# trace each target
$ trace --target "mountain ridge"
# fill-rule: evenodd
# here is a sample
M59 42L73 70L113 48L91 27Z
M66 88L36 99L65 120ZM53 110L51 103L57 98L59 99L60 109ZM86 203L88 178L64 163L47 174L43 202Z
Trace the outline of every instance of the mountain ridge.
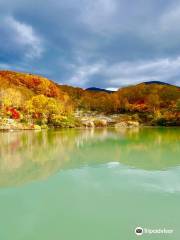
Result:
M99 92L103 92L110 93L117 92L115 91L114 91L102 88L94 87L90 87L85 89L87 91Z
M146 81L148 82L143 82L143 83L148 85L155 84L163 85L172 86L180 87L180 86L179 86L172 84L160 81Z
M7 70L0 70L0 77L4 75L5 77L6 75L6 80L8 80L8 75L21 75L26 77L27 75L30 79L35 78L36 78L35 82L38 79L42 79L48 81L48 82L57 86L67 86L76 88L75 86L67 85L62 85L59 83L53 80L51 80L44 76L42 76L39 74L35 74L27 72L22 72ZM84 90L87 91L101 92L112 93L117 91L109 90L104 88L91 86L89 87L88 87ZM152 85L153 84L164 85L171 86L180 87L180 86L173 84L167 83L167 82L152 80L154 81L147 81L139 83L140 84ZM131 85L119 87L118 89L124 88L130 86L135 86L139 84L129 84ZM25 83L20 82L17 84L21 83L22 86ZM80 87L76 87L81 89L83 89ZM12 80L10 77L9 80Z

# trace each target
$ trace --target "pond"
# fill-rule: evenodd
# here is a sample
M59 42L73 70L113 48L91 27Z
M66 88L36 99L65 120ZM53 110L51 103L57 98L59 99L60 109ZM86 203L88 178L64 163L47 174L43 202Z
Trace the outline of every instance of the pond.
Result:
M180 239L179 223L180 219L180 128L139 128L135 129L93 129L81 130L77 129L57 130L6 132L0 132L0 239L5 240L106 240L131 240L137 238L133 230L138 226L144 228L155 229L160 228L173 229L174 231L171 235L161 236L145 234L140 239L158 239L164 237L168 239Z

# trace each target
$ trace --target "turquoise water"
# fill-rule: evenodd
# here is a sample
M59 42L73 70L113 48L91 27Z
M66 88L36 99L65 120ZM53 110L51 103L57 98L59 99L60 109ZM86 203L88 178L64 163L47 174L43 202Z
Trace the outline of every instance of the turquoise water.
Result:
M37 132L30 131L20 132L10 132L0 133L0 240L105 240L161 239L180 239L180 128L145 128L143 129L115 130L111 129L83 130L56 130ZM140 237L135 235L134 230L138 225L143 228L156 229L163 228L175 230L172 234L145 234Z

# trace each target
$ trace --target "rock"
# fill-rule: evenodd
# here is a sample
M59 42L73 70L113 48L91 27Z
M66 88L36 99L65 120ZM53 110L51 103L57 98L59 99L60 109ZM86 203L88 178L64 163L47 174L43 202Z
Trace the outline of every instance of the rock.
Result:
M116 124L115 125L116 128L128 128L139 127L139 122L135 121L123 121L121 122L120 122Z
M82 120L82 124L83 126L93 128L94 126L94 122L91 120Z
M95 113L93 111L93 114L90 112L92 114L86 113L80 117L79 116L80 125L82 126L91 128L96 127L103 127L112 126L118 128L130 128L139 127L139 122L136 120L132 120L131 117L123 114L115 114L106 116L105 114L101 114Z
M107 120L105 119L95 119L94 122L95 127L106 127L107 125Z
M7 119L7 123L10 124L15 124L15 123L14 119Z
M124 128L128 127L127 123L125 122L119 122L121 123L116 123L115 126L115 128Z
M139 127L139 122L137 121L128 121L128 125L132 127Z

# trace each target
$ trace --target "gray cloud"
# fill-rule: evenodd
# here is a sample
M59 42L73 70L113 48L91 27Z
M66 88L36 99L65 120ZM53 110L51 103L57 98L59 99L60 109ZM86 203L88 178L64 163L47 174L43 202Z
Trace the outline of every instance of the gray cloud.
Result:
M30 0L25 1L21 0L7 1L0 0L0 68L8 65L9 68L43 74L50 78L62 83L66 83L84 87L92 86L107 87L117 87L142 81L155 80L165 81L171 83L180 84L180 70L179 72L180 47L179 43L180 39L179 21L180 5L178 1L174 0L149 0L145 1L141 0L136 1L124 0L97 0L96 2L88 0L74 0L58 1L52 0L40 1Z
M17 20L12 16L6 16L3 18L1 18L0 33L1 37L0 42L0 57L7 62L12 62L13 59L16 59L17 63L19 60L28 61L32 60L35 58L40 58L43 52L43 44L41 39L35 32L32 26L29 25L24 23Z
M179 84L180 66L180 57L175 58L162 58L154 60L143 61L125 62L121 62L113 64L109 66L107 62L103 62L95 63L91 65L87 65L79 64L81 65L72 66L72 76L69 81L69 84L75 85L79 84L82 88L93 84L97 87L100 85L105 88L114 88L112 87L118 88L119 86L128 85L134 84L146 81L161 81L170 82L177 85Z

